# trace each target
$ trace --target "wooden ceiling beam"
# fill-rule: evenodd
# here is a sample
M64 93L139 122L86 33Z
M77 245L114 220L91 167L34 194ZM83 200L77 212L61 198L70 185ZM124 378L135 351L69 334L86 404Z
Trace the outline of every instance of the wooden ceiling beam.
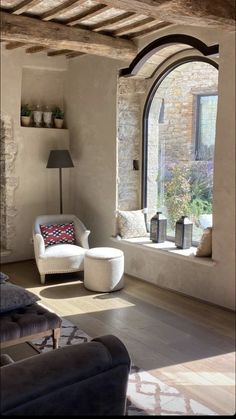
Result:
M38 45L36 46L32 46L26 49L25 52L28 54L32 54L47 50L47 47Z
M67 53L66 56L67 59L74 58L82 55L86 55L86 54L78 52L69 52L71 53Z
M25 43L17 42L10 42L6 44L5 47L8 50L10 50L25 46L26 45Z
M100 4L93 7L89 10L85 10L85 11L76 16L74 16L65 22L70 26L73 26L84 21L85 20L89 19L107 10L108 9L110 9L110 7L105 5Z
M136 31L130 34L128 34L128 38L131 39L140 37L138 38L154 33L166 27L172 26L174 25L173 23L165 22L158 23L148 28Z
M137 48L133 41L123 39L115 38L97 33L88 30L75 27L71 27L58 23L42 21L31 17L13 15L5 12L1 12L1 36L3 40L25 43L30 43L36 45L43 45L49 49L64 49L102 56L120 60L125 60L129 61L133 59L137 53Z
M25 0L23 1L14 7L11 11L14 14L19 15L36 6L42 2L42 0Z
M69 0L65 3L63 3L56 7L44 13L40 16L41 19L46 21L57 18L59 16L64 13L69 11L72 10L78 6L79 6L86 2L88 0Z
M51 57L55 56L64 55L73 51L66 49L61 50L51 51L47 53L47 56Z
M130 24L120 28L112 33L113 36L121 36L127 34L134 31L138 28L141 29L149 24L154 21L154 18L150 17L143 19Z
M131 18L133 16L135 16L136 15L132 12L126 12L121 15L111 18L104 20L106 21L99 22L92 26L91 27L92 30L98 32L96 31L101 31L105 29L106 29L106 27L117 24L119 24L124 21Z
M121 0L105 0L107 5L127 11L153 17L159 20L179 24L198 26L205 27L205 26L214 27L218 27L227 30L234 31L236 18L235 15L235 0L206 0L202 1L196 0Z
M137 13L132 13L131 16L127 16L127 17L121 20L115 24L109 25L109 30L113 30L113 29L115 30L117 25L121 24L119 23L125 24L123 23L129 22L130 24L130 20L131 20L139 15L135 14Z

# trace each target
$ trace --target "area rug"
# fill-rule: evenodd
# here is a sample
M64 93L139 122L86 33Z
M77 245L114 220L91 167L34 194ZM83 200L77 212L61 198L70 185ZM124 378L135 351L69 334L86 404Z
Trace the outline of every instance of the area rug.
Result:
M127 396L127 410L126 415L135 416L158 416L162 415L169 416L171 415L184 416L204 415L205 416L218 414L197 401L190 398L175 388L165 383L161 380L153 376L149 373L141 369L136 366L132 365L131 371L129 377ZM62 319L61 336L59 346L62 347L68 345L88 342L92 339L83 331L66 319ZM52 340L49 336L44 338L31 341L41 352L52 351Z

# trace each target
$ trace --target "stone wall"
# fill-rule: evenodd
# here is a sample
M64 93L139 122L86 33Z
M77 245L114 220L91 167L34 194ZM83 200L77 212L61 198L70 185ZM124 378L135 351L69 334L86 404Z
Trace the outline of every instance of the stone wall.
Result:
M177 163L186 166L195 160L195 127L196 100L197 94L206 94L216 93L218 89L218 71L212 66L207 63L194 61L196 62L181 65L172 71L162 82L155 93L150 109L148 120L148 168L147 181L148 192L147 207L149 208L150 214L154 212L158 205L158 196L157 183L162 175L161 166L164 160L166 166L170 166ZM164 101L164 119L162 123L158 123L160 109L162 101ZM201 165L201 161L196 163Z
M18 178L14 176L14 170L15 160L17 152L17 148L13 132L13 122L11 117L7 115L1 115L1 124L0 147L0 169L1 203L0 217L1 225L1 252L5 250L10 250L12 246L12 242L14 238L15 234L14 224L13 220L17 213L17 210L15 206L15 190L18 185Z
M142 136L142 103L143 97L146 92L146 80L131 79L125 78L120 78L118 82L118 107L117 105L118 113L118 189L118 208L122 210L131 210L140 208L141 202L141 144L140 140ZM133 160L139 160L139 170L134 170L133 165Z

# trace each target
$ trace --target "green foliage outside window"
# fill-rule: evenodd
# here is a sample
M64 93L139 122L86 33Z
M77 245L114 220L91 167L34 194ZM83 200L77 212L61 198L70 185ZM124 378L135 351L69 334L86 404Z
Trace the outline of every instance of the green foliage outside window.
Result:
M188 180L188 175L183 171L181 167L176 166L171 169L170 173L170 177L165 183L165 202L168 212L168 218L171 228L174 228L176 221L183 215L188 215L189 211L189 207L191 200L191 195L190 184Z
M212 192L213 170L212 166L208 163L207 165L187 167L177 165L171 168L168 172L168 176L164 183L164 198L165 204L168 214L168 220L171 228L174 229L176 221L183 215L188 215L197 226L198 224L198 219L201 214L212 214Z

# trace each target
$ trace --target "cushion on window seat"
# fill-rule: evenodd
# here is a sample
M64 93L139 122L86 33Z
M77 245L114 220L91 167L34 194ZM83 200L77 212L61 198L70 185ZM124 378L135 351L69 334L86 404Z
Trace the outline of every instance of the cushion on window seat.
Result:
M200 242L197 248L195 256L200 257L211 257L212 255L212 227L207 227L209 228L204 229L203 234L201 238Z
M145 218L143 210L125 211L117 210L117 232L120 237L125 239L126 238L130 238L147 236L148 235L146 227Z

